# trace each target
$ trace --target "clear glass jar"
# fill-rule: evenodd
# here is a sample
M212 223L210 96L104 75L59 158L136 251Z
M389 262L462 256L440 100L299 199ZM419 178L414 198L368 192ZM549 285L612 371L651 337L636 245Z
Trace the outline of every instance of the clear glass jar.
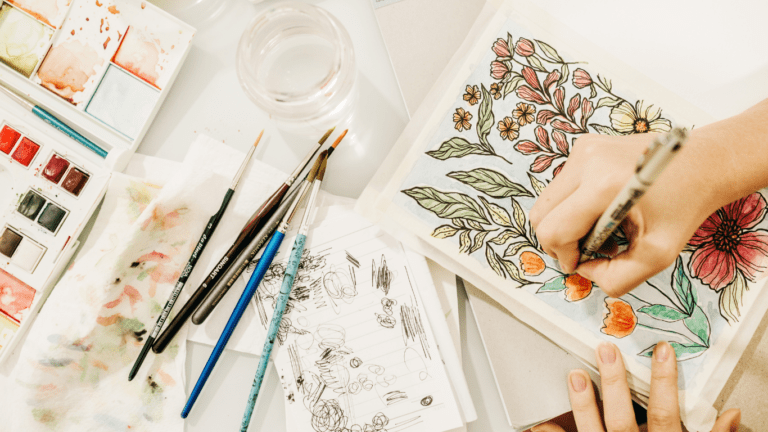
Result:
M251 100L275 120L297 126L307 126L311 129L322 130L345 121L351 116L356 98L355 85L356 66L352 42L348 33L337 19L325 10L309 4L296 2L280 2L266 7L251 22L240 39L237 54L237 73L241 85Z

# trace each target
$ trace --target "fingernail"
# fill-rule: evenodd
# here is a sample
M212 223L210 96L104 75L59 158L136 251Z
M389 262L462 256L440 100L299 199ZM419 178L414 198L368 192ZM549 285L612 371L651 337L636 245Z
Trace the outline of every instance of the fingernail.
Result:
M612 344L606 342L602 342L598 348L600 359L603 364L613 364L616 359L616 355L615 350Z
M662 341L657 344L654 350L654 356L658 362L664 362L668 359L670 355L671 347L668 343Z
M570 382L572 389L576 392L582 392L586 389L587 385L586 381L582 373L576 371L570 372Z
M730 427L730 432L738 432L741 420L741 412L739 409L738 412L732 423Z

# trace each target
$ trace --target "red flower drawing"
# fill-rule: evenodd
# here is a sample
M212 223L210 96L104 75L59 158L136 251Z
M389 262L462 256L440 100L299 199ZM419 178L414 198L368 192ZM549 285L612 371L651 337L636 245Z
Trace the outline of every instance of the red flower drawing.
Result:
M509 73L509 69L504 63L497 61L493 61L491 64L491 76L495 79L502 79Z
M768 230L750 230L764 219L766 212L766 201L760 193L754 193L725 206L709 216L694 234L688 244L696 248L690 260L691 275L699 279L715 291L719 291L733 282L736 277L736 272L740 271L748 279L754 282L758 274L765 269L768 257Z
M618 338L622 338L632 334L637 325L638 321L637 317L631 305L624 301L619 299L610 298L606 298L605 301L606 310L603 321L602 333Z
M565 297L567 301L572 302L580 301L587 297L592 292L593 284L591 281L577 274L574 274L567 277L564 282L566 288Z
M499 38L493 45L492 49L497 56L502 57L510 57L511 53L508 45L505 40Z
M526 57L530 56L534 53L535 49L533 43L529 40L524 38L520 38L515 46L515 52L519 55Z
M586 71L578 67L573 73L573 80L572 82L574 86L579 89L592 85L592 80L590 74Z

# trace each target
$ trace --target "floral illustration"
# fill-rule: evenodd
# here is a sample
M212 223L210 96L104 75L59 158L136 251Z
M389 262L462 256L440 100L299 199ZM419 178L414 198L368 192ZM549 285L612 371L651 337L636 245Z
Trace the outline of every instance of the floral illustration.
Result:
M707 219L694 234L688 245L694 249L690 262L690 271L692 276L699 279L710 288L720 293L720 312L726 319L737 320L739 313L740 299L745 286L744 278L754 282L761 271L765 270L768 259L768 230L752 230L766 216L766 201L760 193L754 193L721 208L711 215Z
M659 106L621 94L605 76L591 72L588 64L563 57L554 47L541 40L524 37L513 38L508 32L505 38L496 38L490 45L487 60L464 85L467 89L449 114L455 128L425 151L434 180L420 176L418 181L406 182L401 189L424 219L439 219L431 233L432 237L445 240L456 253L472 256L499 276L516 282L515 288L524 288L551 303L561 302L563 314L598 300L606 312L599 326L590 323L591 330L606 338L666 340L675 348L679 361L696 358L710 349L712 333L711 317L699 303L697 290L708 287L720 294L719 312L729 323L739 320L747 281L755 282L768 264L768 231L755 228L765 219L767 202L758 192L718 210L700 227L672 268L672 278L657 276L621 299L609 299L590 281L580 276L563 274L552 259L544 254L528 218L528 211L549 182L561 172L580 135L591 133L614 136L666 132L673 126ZM644 357L651 356L654 344L637 354ZM627 246L629 242L618 233L617 246ZM598 313L593 305L588 314Z
M479 91L477 86L469 86L469 84L466 88L466 92L463 97L465 101L466 101L471 105L476 105L481 97L480 91Z
M633 333L638 323L638 318L630 304L620 299L610 298L605 299L606 312L603 321L603 326L601 330L604 334L618 338L623 338Z
M455 113L453 115L453 120L455 124L455 128L460 132L463 130L467 130L471 129L471 125L470 121L472 118L472 114L468 112L461 108L457 108Z

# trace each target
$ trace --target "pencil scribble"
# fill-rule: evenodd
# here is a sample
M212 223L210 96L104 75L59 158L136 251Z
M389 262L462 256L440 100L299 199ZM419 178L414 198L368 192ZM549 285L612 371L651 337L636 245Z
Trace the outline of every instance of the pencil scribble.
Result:
M360 268L360 262L353 256L347 251L345 250L346 255L346 259L357 268Z
M401 391L396 390L387 393L384 395L387 406L409 399L406 393Z
M360 367L363 363L363 362L359 357L355 357L350 360L350 365L352 368L356 368Z
M372 281L374 288L382 290L386 296L388 295L390 290L392 281L394 278L394 273L390 271L387 265L386 257L382 254L380 266L377 267L375 260L372 261Z
M409 342L419 342L426 357L432 359L429 350L429 346L418 309L402 305L401 308L401 320L404 344L408 346Z
M422 398L420 402L421 405L424 406L428 406L432 404L433 400L432 396L427 396L423 398Z

